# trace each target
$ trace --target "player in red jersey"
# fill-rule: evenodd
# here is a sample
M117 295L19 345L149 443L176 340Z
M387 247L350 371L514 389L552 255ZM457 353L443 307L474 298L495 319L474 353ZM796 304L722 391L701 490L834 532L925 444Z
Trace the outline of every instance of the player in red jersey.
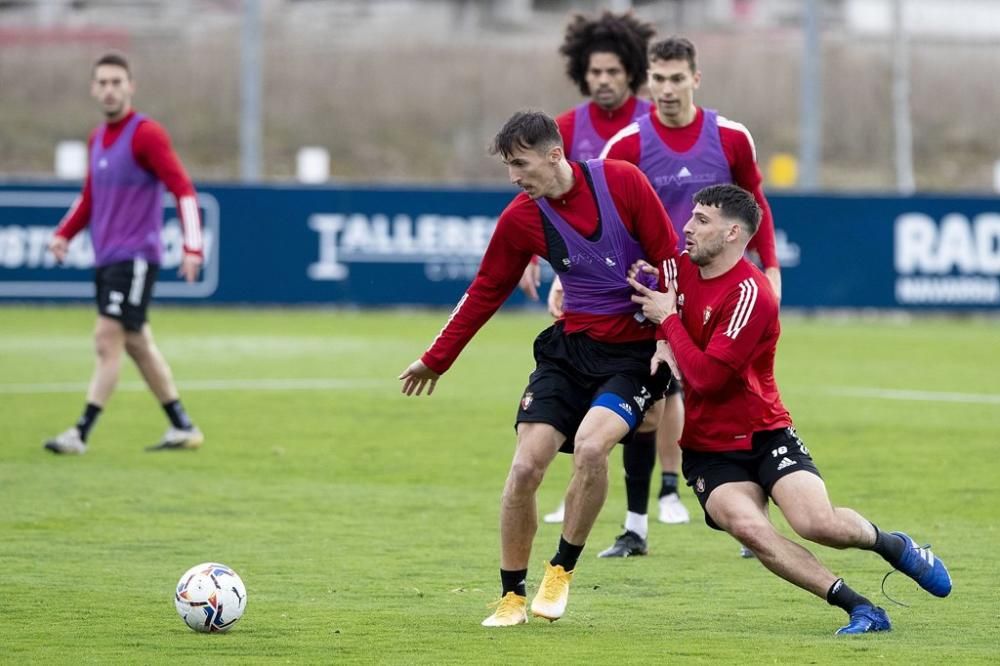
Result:
M543 113L523 112L514 115L496 135L493 152L502 156L512 182L523 190L502 212L476 277L429 349L400 375L404 395L431 393L439 377L452 365L462 349L509 296L532 255L545 257L563 277L566 291L566 316L540 334L534 344L536 367L521 399L516 421L517 445L501 501L501 598L496 612L483 622L484 626L511 626L527 622L526 575L537 524L535 493L558 451L573 452L574 476L566 495L566 515L557 552L548 564L530 611L552 621L565 613L570 583L581 551L607 494L607 457L617 442L626 441L641 427L646 413L658 402L670 379L669 373L647 374L655 346L655 328L642 320L626 279L629 267L641 257L658 257L668 266L677 259L677 239L666 213L644 175L633 165L618 161L568 162L555 122ZM659 413L651 410L650 424L658 422Z
M132 358L150 389L165 410L170 425L163 438L149 450L196 448L203 442L203 434L192 424L181 403L169 366L156 345L146 314L162 255L160 233L163 222L163 189L173 192L184 231L184 254L179 272L190 282L196 279L202 264L202 234L194 189L162 126L131 108L135 87L127 60L117 53L101 57L93 67L91 92L108 121L94 129L89 140L89 166L83 190L54 233L49 248L59 262L65 258L70 240L88 225L95 254L95 280L98 315L94 335L97 361L87 394L87 404L76 425L45 442L45 448L59 454L85 454L88 434L113 392L118 379L123 351Z
M754 142L745 126L695 104L695 92L700 85L701 73L697 68L695 46L686 38L672 37L650 45L648 83L654 107L648 116L627 127L610 140L601 156L613 159L623 159L638 165L657 190L679 235L691 212L693 193L708 185L732 182L751 192L763 212L761 228L750 241L749 248L757 254L775 291L780 295L780 272L775 249L774 227L770 209L762 189L762 177L756 161ZM666 397L663 420L657 434L657 446L662 469L659 503L661 522L674 523L688 522L688 514L676 491L681 457L677 442L685 419L679 382ZM627 528L630 523L645 528L645 522L636 512L645 514L649 483L656 462L652 453L645 457L633 454L625 459L626 485L629 501L625 531L606 552L611 556L620 556L646 550L645 536ZM745 547L740 553L745 557L753 556Z
M834 507L812 458L792 426L791 418L781 401L774 375L774 362L780 330L777 299L768 280L744 255L748 242L760 225L761 209L749 193L734 185L715 185L697 192L693 214L684 228L686 253L678 261L676 286L668 283L666 292L656 292L630 278L646 318L658 323L666 341L659 342L651 371L664 361L676 366L684 380L685 421L680 443L684 452L683 473L702 504L708 526L726 531L754 552L763 565L777 575L845 610L851 619L837 634L851 634L890 630L891 625L885 611L851 589L804 548L779 534L768 518L767 501L771 498L800 537L829 547L874 550L895 568L915 579L926 591L942 598L951 592L951 579L944 564L926 547L920 548L903 532L884 532L850 508Z
M575 14L567 26L560 52L566 59L566 74L588 100L568 110L556 118L568 160L583 161L598 157L606 142L621 129L649 110L651 103L635 96L645 79L647 64L646 47L655 30L651 24L639 20L631 13L616 14L606 11L596 18ZM535 259L525 270L519 286L531 300L537 300L540 281L539 265ZM555 316L560 316L562 292L557 280L549 296L549 307Z

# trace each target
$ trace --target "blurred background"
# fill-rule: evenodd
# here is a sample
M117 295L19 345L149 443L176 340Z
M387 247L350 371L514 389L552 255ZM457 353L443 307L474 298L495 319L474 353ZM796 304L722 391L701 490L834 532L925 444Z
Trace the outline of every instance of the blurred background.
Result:
M91 62L109 47L124 50L132 59L138 86L136 106L165 124L195 180L294 179L299 148L313 145L329 152L329 177L338 181L420 183L501 183L506 175L483 149L497 128L518 107L535 107L556 115L579 100L557 51L570 12L631 9L657 26L660 38L680 32L696 43L704 79L697 101L747 125L756 140L760 162L771 188L813 186L831 190L909 190L986 193L997 187L1000 140L995 110L1000 108L1000 3L988 0L641 0L611 2L539 0L0 0L0 90L4 122L0 124L0 174L9 177L53 175L55 145L62 140L84 140L99 117L87 93ZM241 120L252 124L260 147L241 145ZM240 166L248 150L254 162ZM791 173L785 154L797 160Z
M1000 85L1000 2L989 0L579 0L0 0L0 300L89 299L92 255L86 231L73 241L69 260L59 267L45 248L49 237L75 196L86 169L86 136L102 119L88 91L93 61L111 48L129 55L137 85L135 106L165 125L198 189L209 252L201 282L185 286L172 275L181 255L180 230L170 196L163 239L167 250L156 297L191 302L446 306L455 303L474 276L498 215L513 194L504 167L485 150L497 129L515 110L531 106L555 115L582 101L557 50L571 14L630 10L656 26L659 38L681 33L696 43L703 80L695 101L745 125L753 135L775 221L777 250L784 277L783 308L988 311L1000 308Z

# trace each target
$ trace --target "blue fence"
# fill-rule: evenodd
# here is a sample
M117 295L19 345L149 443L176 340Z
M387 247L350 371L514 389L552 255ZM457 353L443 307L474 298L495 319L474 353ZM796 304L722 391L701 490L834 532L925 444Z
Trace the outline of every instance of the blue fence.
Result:
M206 241L206 270L197 284L185 284L175 274L180 262L182 236L172 197L166 199L165 256L156 293L158 299L220 303L322 303L370 306L410 304L453 305L473 277L498 215L514 193L507 189L467 189L341 188L207 186L199 189ZM783 306L807 308L997 309L1000 305L1000 199L987 197L775 196L770 198L777 226L778 254L783 267ZM58 266L45 249L52 231L74 199L78 189L60 185L7 184L0 186L0 300L86 299L92 296L92 253L86 232L73 241L67 263Z

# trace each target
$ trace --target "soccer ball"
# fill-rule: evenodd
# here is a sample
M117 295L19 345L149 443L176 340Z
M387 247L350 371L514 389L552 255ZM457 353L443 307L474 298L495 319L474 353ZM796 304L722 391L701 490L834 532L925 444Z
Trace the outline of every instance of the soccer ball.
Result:
M226 632L242 617L246 607L247 595L244 584L236 572L227 566L217 563L208 562L193 567L183 574L176 587L175 604L177 611L186 624L196 632Z

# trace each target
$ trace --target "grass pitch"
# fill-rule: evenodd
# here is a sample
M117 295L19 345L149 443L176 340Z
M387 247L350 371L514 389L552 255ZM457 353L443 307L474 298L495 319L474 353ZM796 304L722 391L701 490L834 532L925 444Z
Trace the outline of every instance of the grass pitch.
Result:
M798 428L824 475L835 503L856 508L884 528L906 530L946 559L956 584L951 598L935 600L898 573L886 585L911 607L893 607L878 591L885 565L873 553L812 549L856 589L890 610L893 633L834 639L844 613L770 575L755 561L739 560L735 542L705 527L691 491L681 491L694 520L687 526L651 525L651 556L616 562L594 557L619 532L625 506L619 453L613 453L611 494L577 569L566 617L498 631L478 626L498 592L498 500L513 448L512 418L531 365L530 342L547 321L542 313L502 314L487 325L430 397L404 399L394 378L427 346L446 314L153 308L153 324L191 415L207 435L200 452L144 453L166 427L165 417L131 366L92 433L87 456L60 458L42 451L41 441L75 422L91 369L91 308L0 308L0 573L0 661L7 663L289 662L294 663L835 663L995 663L1000 650L998 431L1000 427L1000 331L995 321L929 319L903 322L787 318L779 354L778 380ZM187 629L173 609L172 588L185 569L207 559L227 563L241 574L250 593L246 615L228 635L198 635ZM559 458L540 489L540 513L556 506L569 478L569 460ZM541 525L529 574L529 596L558 541L558 526Z

